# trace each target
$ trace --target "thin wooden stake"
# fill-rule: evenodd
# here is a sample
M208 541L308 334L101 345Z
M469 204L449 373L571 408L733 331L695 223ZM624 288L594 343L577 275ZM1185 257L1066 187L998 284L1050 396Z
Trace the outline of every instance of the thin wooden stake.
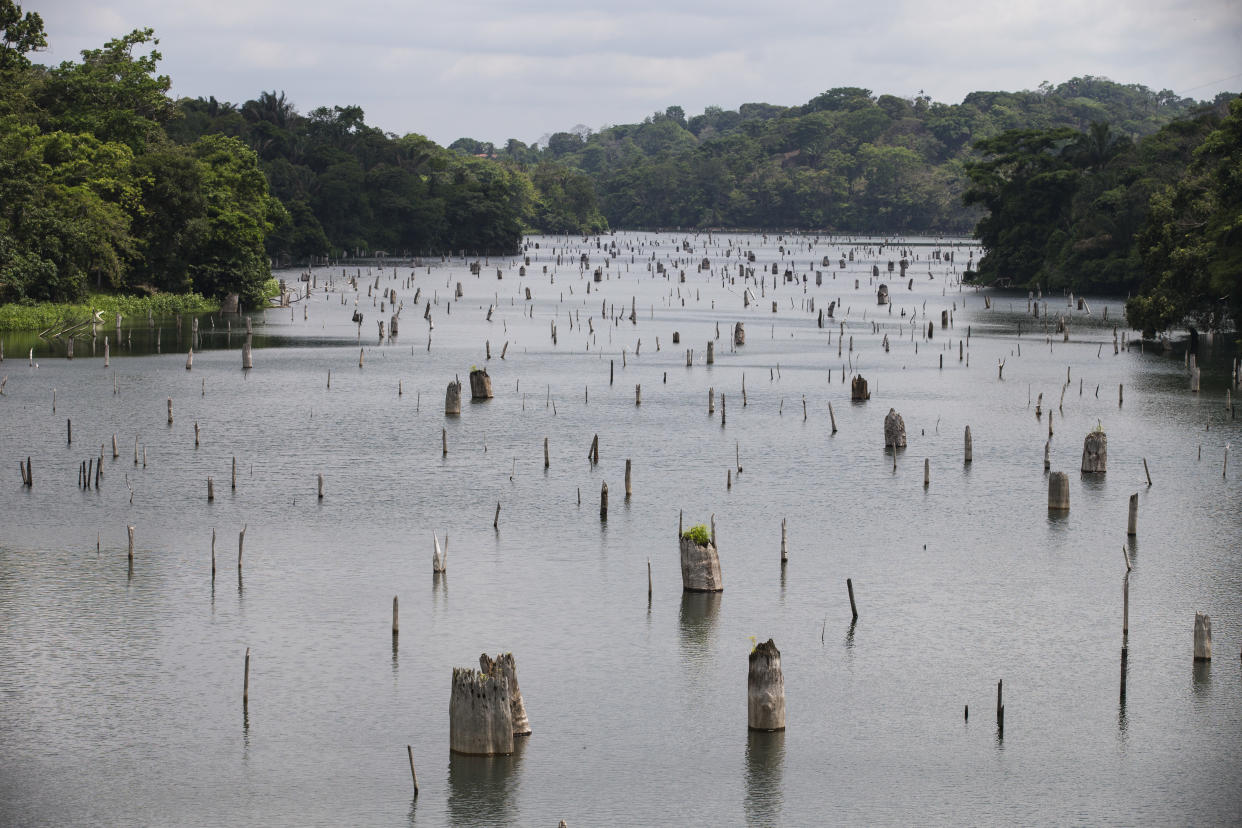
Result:
M417 799L419 792L419 788L412 752L412 746L407 745L407 750L412 777L414 790L414 798Z
M854 592L852 584L852 579L847 578L847 588L850 602L853 621L857 621L858 617L855 600Z

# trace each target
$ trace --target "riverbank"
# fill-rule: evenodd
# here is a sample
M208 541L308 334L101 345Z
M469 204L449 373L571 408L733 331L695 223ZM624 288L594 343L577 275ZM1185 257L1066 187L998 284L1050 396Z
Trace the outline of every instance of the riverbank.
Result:
M47 302L28 305L13 303L0 305L0 331L38 331L70 323L88 321L97 310L102 314L104 321L111 324L119 312L123 318L169 315L179 313L203 313L217 311L220 306L219 302L196 293L180 294L158 294L150 296L123 296L103 294L92 294L82 303L57 303Z

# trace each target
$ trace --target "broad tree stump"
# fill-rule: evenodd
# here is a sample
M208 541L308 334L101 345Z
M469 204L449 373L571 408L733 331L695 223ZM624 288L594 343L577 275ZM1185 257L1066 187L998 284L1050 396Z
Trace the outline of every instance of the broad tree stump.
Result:
M750 730L771 731L784 730L786 726L784 685L779 652L772 639L757 645L751 652L749 658L748 691L748 726Z
M1084 440L1081 467L1081 471L1085 473L1105 473L1107 460L1107 434L1101 430L1096 430L1087 434Z
M512 708L507 679L501 672L482 674L471 668L453 668L450 701L450 748L452 752L471 755L511 754L514 750Z
M493 659L483 652L479 660L481 672L489 675L498 674L503 675L508 684L513 732L515 736L529 735L531 731L526 711L516 675L515 661L512 653L499 654Z
M870 395L867 381L860 374L851 379L851 401L865 401L869 399Z
M449 383L447 387L445 405L445 412L446 416L459 416L461 412L461 383L455 380Z
M1051 472L1049 476L1048 501L1048 507L1050 511L1068 511L1070 507L1068 475L1063 472Z
M472 396L472 400L491 399L493 396L490 377L485 369L475 369L470 372L469 377Z
M906 430L903 417L891 407L889 413L885 416L884 425L885 448L907 447Z
M680 540L680 559L684 591L701 592L718 592L723 590L723 579L717 549L711 542L699 544L693 538L682 536Z

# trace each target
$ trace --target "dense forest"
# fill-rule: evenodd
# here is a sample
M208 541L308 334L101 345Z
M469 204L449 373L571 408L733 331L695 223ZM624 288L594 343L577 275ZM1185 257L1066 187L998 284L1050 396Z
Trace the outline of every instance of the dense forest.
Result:
M82 61L46 68L31 63L28 54L47 45L42 22L36 13L25 13L9 0L0 0L0 177L0 301L80 299L89 290L195 291L211 295L237 291L249 302L259 301L270 272L263 238L283 221L284 209L270 194L255 153L236 139L213 135L183 146L168 140L163 127L176 116L176 104L168 97L169 79L155 73L159 56L151 30L136 31L83 54Z
M973 144L1011 129L1088 128L1093 122L1109 123L1117 134L1133 137L1149 134L1195 107L1194 100L1101 78L1083 77L1025 92L974 92L959 104L943 104L921 95L911 100L858 88L833 88L798 107L747 102L734 111L711 107L689 119L677 105L635 124L551 134L540 148L510 139L502 148L464 137L449 146L465 154L489 154L523 164L555 162L586 173L594 183L607 221L614 227L738 227L825 230L844 233L970 233L982 212L962 202L969 183L964 164L974 156Z
M1141 291L1127 303L1128 322L1149 335L1188 319L1207 328L1221 328L1242 318L1242 122L1242 100L1233 98L1171 123L1136 141L1099 121L1083 132L1065 128L1014 130L976 144L982 159L966 164L971 184L965 200L987 209L975 232L988 252L979 265L979 280L989 284L1004 279L1018 285L1091 292Z
M158 74L158 42L150 29L137 30L53 68L33 63L30 56L48 44L41 17L8 0L0 3L0 302L73 301L92 291L138 293L194 291L211 297L236 292L251 306L265 299L272 264L353 253L516 252L524 232L596 232L607 229L586 176L551 163L520 169L517 165L453 153L418 135L395 136L366 125L360 107L319 108L302 117L282 95L267 93L240 106L208 100L172 100L169 77Z

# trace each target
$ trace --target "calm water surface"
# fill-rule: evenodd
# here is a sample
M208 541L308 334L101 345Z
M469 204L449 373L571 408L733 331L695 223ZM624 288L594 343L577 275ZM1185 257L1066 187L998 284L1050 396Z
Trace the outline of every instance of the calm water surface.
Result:
M823 238L617 234L618 256L579 239L533 238L525 278L516 259L488 260L475 277L461 259L367 269L317 269L311 299L255 315L255 369L240 370L244 322L203 317L192 371L184 369L190 329L168 320L126 328L105 369L101 341L79 340L71 362L61 345L6 333L0 427L0 820L5 825L390 825L911 824L1237 824L1242 821L1242 460L1223 456L1242 442L1225 404L1234 353L1226 340L1201 341L1202 391L1190 393L1182 339L1169 351L1112 348L1121 301L1089 297L1090 315L1046 296L1048 314L1068 318L1068 343L1027 312L1026 294L982 293L956 285L970 250L959 246L956 265L930 259L935 239L913 248L912 285L884 272L894 306L876 307L870 267L900 256ZM533 732L511 757L451 757L447 710L451 671L486 652L514 651ZM789 716L786 733L747 733L746 660L753 641L772 637L782 653ZM682 594L675 532L682 509L688 526L715 517L726 590L720 595ZM443 417L445 384L486 364L496 397ZM1070 472L1071 512L1050 517L1043 457L1052 412L1051 468ZM1108 475L1080 476L1082 438L1099 423L1109 433ZM1124 545L1132 560L1127 697L1119 700ZM399 337L378 340L379 292L395 287L402 307ZM744 309L738 254L751 249L766 272L755 303ZM1216 660L1192 663L1194 612L1211 614ZM883 417L891 406L904 416L910 444L895 457L883 448ZM77 488L78 467L104 445L100 489ZM450 538L448 575L431 575L432 532ZM849 402L850 366L870 381L871 401ZM1139 535L1126 541L1127 499L1139 493ZM727 422L707 413L708 388L726 396ZM995 723L996 680L1005 680L1005 734ZM405 745L412 745L422 792L413 800ZM250 701L242 707L243 656L251 648ZM17 460L33 458L34 488L21 486ZM789 563L780 567L780 520L788 519ZM854 582L861 618L852 625L845 578ZM973 430L974 463L961 461L965 426ZM730 348L733 322L746 322L746 346ZM400 596L401 634L390 635L392 597ZM818 328L817 311L836 299L835 319ZM127 564L126 525L136 527L135 562ZM612 495L607 523L598 513L602 482ZM624 498L625 460L633 461L633 497ZM587 461L592 435L600 435L600 464ZM703 363L719 322L714 366ZM247 527L240 571L236 538Z

